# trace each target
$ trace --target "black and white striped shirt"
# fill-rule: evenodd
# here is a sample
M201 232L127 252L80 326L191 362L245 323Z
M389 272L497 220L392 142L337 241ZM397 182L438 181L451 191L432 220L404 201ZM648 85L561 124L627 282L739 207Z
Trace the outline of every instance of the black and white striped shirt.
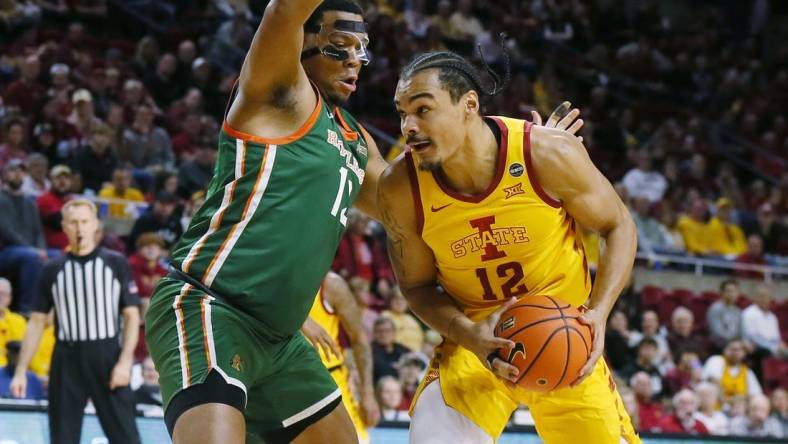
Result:
M119 254L99 247L87 256L64 255L47 263L43 268L39 278L37 296L32 310L47 313L54 307L58 341L77 342L114 338L121 332L121 312L124 307L131 305L140 305L136 285L134 281L126 258Z

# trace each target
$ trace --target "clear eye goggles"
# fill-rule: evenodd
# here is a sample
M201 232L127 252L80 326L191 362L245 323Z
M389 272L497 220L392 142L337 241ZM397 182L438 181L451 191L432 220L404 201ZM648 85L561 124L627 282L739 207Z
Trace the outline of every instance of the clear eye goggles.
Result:
M303 51L301 55L302 60L319 54L339 61L343 61L356 58L364 65L370 64L370 55L368 49L369 40L365 22L342 20L337 20L331 24L323 24L319 26L306 27L305 32L317 34L316 46Z

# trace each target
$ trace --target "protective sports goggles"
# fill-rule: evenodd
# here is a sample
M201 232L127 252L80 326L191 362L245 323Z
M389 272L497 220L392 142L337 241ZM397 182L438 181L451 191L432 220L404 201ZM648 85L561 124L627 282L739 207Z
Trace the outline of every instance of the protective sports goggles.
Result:
M343 20L337 20L332 23L305 27L305 32L316 34L317 38L316 46L302 51L301 61L318 54L340 61L356 58L365 66L370 62L370 55L368 49L369 40L367 32L366 23L357 21Z

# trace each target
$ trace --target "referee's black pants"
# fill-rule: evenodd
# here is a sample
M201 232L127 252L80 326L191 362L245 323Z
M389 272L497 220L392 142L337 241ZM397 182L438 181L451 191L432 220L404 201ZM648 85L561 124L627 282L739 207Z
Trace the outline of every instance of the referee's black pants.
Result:
M79 444L84 410L89 397L93 402L101 425L106 436L111 444L139 444L140 440L135 421L135 409L133 393L128 386L113 390L109 389L111 374L120 353L120 346L117 338L110 339L71 343L58 341L55 346L52 357L49 386L49 414L50 440L52 444Z

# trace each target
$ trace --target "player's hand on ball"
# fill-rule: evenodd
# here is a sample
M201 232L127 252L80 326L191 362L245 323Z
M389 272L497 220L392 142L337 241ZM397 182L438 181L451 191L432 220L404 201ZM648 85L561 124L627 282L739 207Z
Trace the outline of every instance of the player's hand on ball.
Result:
M336 357L342 359L342 353L338 346L328 333L318 324L315 321L308 317L302 326L301 330L304 335L316 349L321 350L329 358L332 354Z
M584 123L583 119L578 119L580 112L578 108L571 109L571 102L565 101L556 107L543 125L548 128L554 128L566 131L574 135L581 129ZM532 122L537 125L542 125L542 121L541 117L537 111L532 111ZM578 137L580 140L582 143L582 137Z
M573 387L579 385L586 378L591 375L599 358L602 356L604 350L605 332L607 317L602 311L595 309L587 309L578 320L578 321L591 327L593 338L593 343L589 359L580 371L578 378L570 385Z
M497 376L507 382L515 383L519 373L518 368L497 357L498 350L502 348L508 348L515 347L513 341L495 336L494 331L496 325L502 314L517 301L516 298L511 298L495 311L486 318L471 325L464 334L461 345L475 354L485 366L489 369Z

